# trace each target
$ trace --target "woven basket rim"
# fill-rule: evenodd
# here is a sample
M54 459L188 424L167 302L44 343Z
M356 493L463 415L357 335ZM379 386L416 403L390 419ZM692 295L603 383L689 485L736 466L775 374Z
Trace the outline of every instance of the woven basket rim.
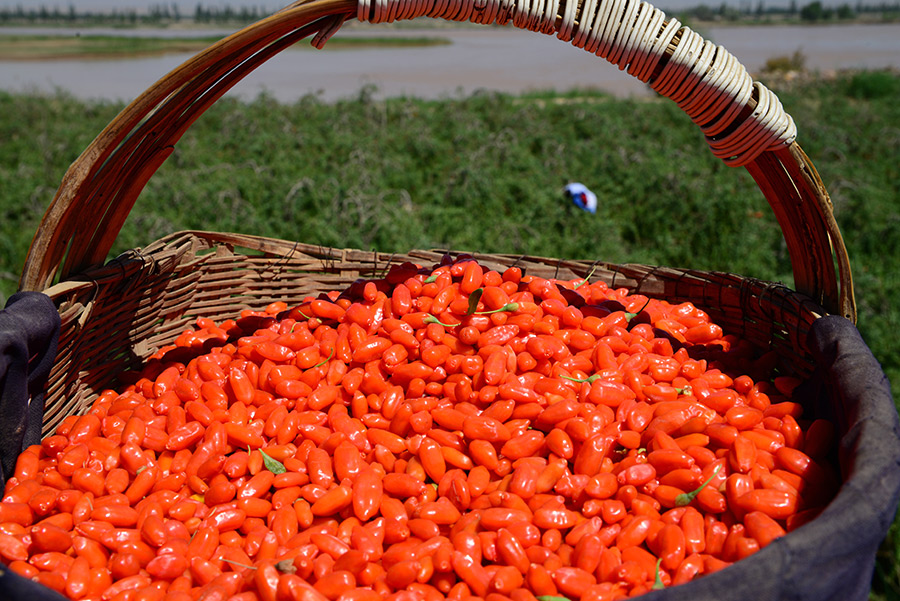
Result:
M83 271L77 280L63 282L45 290L59 308L62 324L59 350L47 389L45 432L50 432L63 417L85 410L102 390L113 387L120 374L136 368L185 331L201 316L217 321L234 318L244 309L261 310L275 300L298 306L311 296L349 288L354 282L384 277L390 265L409 261L426 268L440 265L448 252L444 249L390 253L334 248L245 234L186 230L165 236L142 249L130 251L105 265ZM730 273L654 266L635 263L617 264L600 261L581 261L515 254L470 253L450 250L450 256L471 256L489 269L502 270L517 265L527 274L561 281L587 279L673 303L690 302L705 311L727 332L779 353L785 370L809 376L814 368L806 339L811 326L825 311L812 299L784 285Z

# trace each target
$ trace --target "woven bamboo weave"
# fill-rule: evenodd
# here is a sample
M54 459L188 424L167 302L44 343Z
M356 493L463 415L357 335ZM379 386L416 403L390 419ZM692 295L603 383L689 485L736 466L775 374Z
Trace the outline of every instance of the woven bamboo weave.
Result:
M773 93L751 79L744 68L723 48L712 44L648 4L631 0L587 0L582 4L560 0L477 0L393 1L310 0L298 2L210 46L151 86L104 129L69 169L31 244L19 289L45 291L58 304L63 321L57 361L50 378L46 400L45 432L66 416L84 410L98 393L173 339L201 315L222 319L235 316L242 308L260 308L277 299L297 304L306 296L345 287L359 278L380 277L392 262L438 263L444 252L412 250L402 255L329 248L247 235L206 232L179 232L107 262L107 255L140 192L194 121L238 81L277 53L308 36L319 48L349 18L377 22L426 17L514 26L558 37L608 60L675 101L705 134L712 152L729 164L746 167L767 199L783 231L792 262L795 289L736 275L638 265L612 265L589 258L577 260L511 255L474 255L484 265L500 269L514 264L535 275L563 278L589 278L673 302L690 301L707 311L729 332L776 351L785 369L808 376L813 366L804 342L811 322L826 312L856 319L849 262L823 183L797 142L795 126Z

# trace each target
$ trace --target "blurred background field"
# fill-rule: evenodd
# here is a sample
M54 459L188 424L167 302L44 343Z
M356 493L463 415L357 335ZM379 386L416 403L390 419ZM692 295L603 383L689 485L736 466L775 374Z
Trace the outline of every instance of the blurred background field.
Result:
M514 253L728 271L791 284L790 264L778 226L751 177L743 170L729 168L711 156L699 131L673 103L653 96L625 100L587 89L514 95L485 92L439 100L377 98L375 89L363 88L356 96L329 103L311 95L286 104L264 94L251 101L225 98L210 109L185 136L143 193L117 241L116 252L144 245L175 230L196 229L243 232L329 246L396 251L425 248ZM824 77L797 75L802 55L771 65L767 77L798 124L800 144L813 160L833 200L853 266L861 332L892 382L900 381L900 141L900 76L890 71L855 71ZM68 166L123 106L119 103L80 100L63 93L0 93L0 303L13 293L31 237ZM897 522L881 550L871 599L900 599L900 538ZM600 199L596 216L582 213L562 198L562 187L573 179L589 186Z

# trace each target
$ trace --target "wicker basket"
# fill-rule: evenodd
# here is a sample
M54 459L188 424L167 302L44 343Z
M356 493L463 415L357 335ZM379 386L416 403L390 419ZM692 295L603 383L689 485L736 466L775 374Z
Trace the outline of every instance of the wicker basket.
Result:
M235 83L275 54L309 35L318 47L348 18L379 21L422 16L517 26L556 36L606 58L675 100L704 131L714 153L730 164L745 166L764 193L782 228L792 262L796 291L737 275L523 256L479 256L487 265L518 265L537 275L591 276L656 297L696 302L735 333L778 351L786 365L805 375L813 368L805 340L810 322L826 312L856 320L849 263L828 195L811 162L794 140L793 123L773 94L752 79L727 51L706 41L644 2L600 4L501 2L369 4L366 0L313 0L296 3L216 43L158 81L115 118L71 166L38 229L26 260L19 289L45 291L60 307L63 323L57 362L47 391L45 433L67 415L85 410L98 391L112 384L117 373L132 367L175 338L198 314L222 318L244 308L259 308L274 300L297 301L311 293L340 288L357 278L379 275L391 261L436 262L437 253L414 251L404 255L333 249L249 236L199 232L178 233L102 265L138 195L190 125Z
M20 285L21 290L43 291L55 301L63 318L58 355L47 389L44 431L49 432L66 416L83 411L102 389L115 385L116 375L137 365L180 334L199 314L222 320L246 308L258 309L277 299L295 304L308 295L344 287L358 278L377 277L393 262L437 263L443 252L413 250L403 255L330 248L239 234L181 231L103 264L138 194L191 124L235 83L277 53L309 35L318 47L349 17L374 22L427 17L505 24L553 35L609 60L675 101L704 132L714 154L730 164L747 168L777 215L791 257L796 290L733 274L516 255L475 255L483 264L496 268L518 265L531 274L564 278L591 277L653 297L692 302L709 312L726 330L777 351L784 367L806 377L817 367L806 338L814 321L825 313L856 320L849 263L827 193L812 164L796 142L793 123L771 91L753 81L732 56L648 4L626 0L539 2L499 0L430 3L311 0L298 2L214 44L161 79L120 113L70 167L31 244Z

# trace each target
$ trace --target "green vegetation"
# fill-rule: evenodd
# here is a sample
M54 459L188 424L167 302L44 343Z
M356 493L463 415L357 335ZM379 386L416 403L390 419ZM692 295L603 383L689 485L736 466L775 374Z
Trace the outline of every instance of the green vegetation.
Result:
M169 53L195 53L205 49L211 44L219 40L219 36L180 38L92 35L63 36L51 35L10 35L0 37L0 60L56 60L63 59L80 60L96 58L145 56ZM353 37L337 36L329 40L326 49L357 48L370 46L389 47L432 46L450 43L445 38L433 37ZM307 44L300 44L296 48L307 48Z
M260 6L231 7L205 6L202 2L197 4L192 14L181 14L177 4L162 3L151 6L145 11L125 4L120 8L105 12L98 12L76 9L74 3L64 10L57 6L34 5L26 7L20 3L14 7L0 7L0 25L93 25L110 25L119 27L150 26L164 26L190 21L215 25L249 23L267 16L268 12Z
M845 83L845 88L847 95L853 98L866 100L881 99L888 97L896 97L900 92L900 78L890 73L881 71L854 73Z
M672 102L619 100L588 91L518 96L482 94L436 101L401 99L378 103L367 88L355 98L328 105L311 96L286 106L264 96L248 104L224 98L190 129L143 193L118 240L115 252L142 245L173 231L192 228L243 232L330 246L396 251L437 247L726 270L790 284L790 265L780 232L758 189L746 171L727 167L707 152L702 135ZM891 380L900 382L900 172L900 76L885 72L868 72L799 84L779 93L798 125L801 145L813 159L834 202L853 265L862 333ZM13 292L31 236L68 166L122 107L118 105L80 102L64 96L0 95L0 301ZM900 532L893 532L881 550L872 599L892 599L900 595ZM560 189L569 180L581 180L599 195L598 215L586 215L564 200Z
M771 75L781 73L803 71L806 61L806 57L801 51L797 50L790 56L778 56L768 59L765 64L763 70L766 74Z
M753 3L742 3L738 6L730 3L723 3L715 5L701 4L681 10L678 14L679 18L685 19L695 22L748 25L753 24L817 24L858 22L865 23L878 23L895 22L900 16L900 4L877 3L865 4L858 2L853 5L846 3L835 6L826 6L820 0L816 0L802 5L793 0L786 6L782 3L768 6L764 0L758 0Z

